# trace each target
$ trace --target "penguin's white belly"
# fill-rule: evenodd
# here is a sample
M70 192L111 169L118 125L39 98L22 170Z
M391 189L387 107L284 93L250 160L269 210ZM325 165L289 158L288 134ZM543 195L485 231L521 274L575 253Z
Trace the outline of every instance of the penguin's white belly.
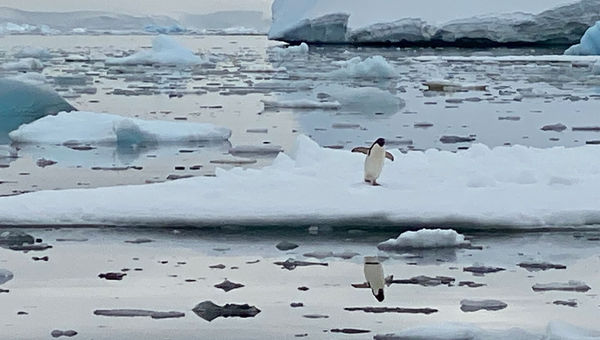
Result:
M366 157L365 162L364 168L365 176L365 180L372 181L377 179L380 175L384 164L385 156L385 150L380 147L373 147L370 154Z

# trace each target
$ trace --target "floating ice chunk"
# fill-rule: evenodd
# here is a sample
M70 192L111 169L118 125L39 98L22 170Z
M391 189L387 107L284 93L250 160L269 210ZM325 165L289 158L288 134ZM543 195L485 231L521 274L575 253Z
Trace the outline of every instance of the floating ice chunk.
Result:
M600 75L600 60L598 60L592 67L592 73L595 75Z
M51 53L45 48L30 46L26 46L17 51L14 55L17 58L28 58L47 59L52 57Z
M345 77L366 78L392 78L398 75L392 64L391 66L384 57L377 55L375 56L369 57L363 60L359 57L355 57L349 60L345 61L334 62L336 65L341 66L341 69L333 71L329 74L332 76L341 78Z
M38 60L34 58L25 58L18 61L12 62L7 62L1 65L0 64L0 68L11 71L41 71L44 67L42 63Z
M0 269L0 284L3 284L11 280L14 276L12 272L8 270L4 269Z
M422 229L418 231L408 231L403 233L396 239L390 239L379 244L377 248L384 250L411 248L439 248L458 247L470 245L470 242L466 240L464 236L451 229L446 230L440 229Z
M330 99L338 102L342 105L340 109L346 112L352 112L372 114L396 114L405 104L404 100L391 93L388 91L373 87L357 87L357 88L338 85L324 85L316 87L314 92L321 93L327 93L330 97Z
M43 77L36 73L35 76L29 73L24 75L9 79L5 78L0 78L0 115L0 120L2 123L0 129L0 141L6 139L6 134L11 131L19 127L19 125L29 123L48 114L54 114L61 111L69 111L75 109L49 87L43 84Z
M591 289L588 285L583 282L571 280L565 283L558 283L556 282L544 284L536 284L531 288L535 291L567 291L586 292Z
M265 109L287 108L306 109L314 109L335 110L340 108L341 104L338 102L321 102L309 99L283 100L270 100L264 99L260 101L262 101Z
M566 55L600 55L600 20L596 24L588 29L581 38L580 43L572 46L567 49L564 53Z
M508 305L502 301L496 300L469 300L465 299L460 302L461 306L461 310L464 312L473 312L481 310L494 311L505 309Z
M130 65L145 64L147 65L158 64L195 65L211 63L206 56L198 56L192 51L186 48L170 37L163 35L159 35L152 40L152 49L140 51L130 56L119 58L106 58L106 64L113 65Z
M277 47L272 50L275 54L279 60L283 60L290 59L296 56L303 55L307 55L309 52L309 45L303 42L299 45L295 46Z
M17 130L10 132L9 136L14 142L27 143L46 143L50 144L75 143L110 143L129 144L171 142L214 141L227 140L232 132L228 129L210 124L136 119L112 114L88 112L62 112L55 116L47 116L32 123L20 126Z

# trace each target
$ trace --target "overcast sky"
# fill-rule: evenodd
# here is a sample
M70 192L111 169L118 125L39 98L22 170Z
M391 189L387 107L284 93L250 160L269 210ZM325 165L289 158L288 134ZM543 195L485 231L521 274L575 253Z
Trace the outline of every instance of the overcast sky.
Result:
M98 10L132 14L169 14L185 12L191 14L215 12L222 10L258 10L270 15L270 7L273 0L161 0L157 1L151 0L0 0L0 6L4 6L26 10L39 11L62 11L89 10Z

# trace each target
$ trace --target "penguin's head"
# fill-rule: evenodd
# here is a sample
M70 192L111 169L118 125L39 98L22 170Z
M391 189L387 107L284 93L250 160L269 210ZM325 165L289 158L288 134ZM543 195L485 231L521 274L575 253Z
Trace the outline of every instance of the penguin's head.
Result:
M385 139L383 138L379 138L374 142L377 144L382 147L385 145Z

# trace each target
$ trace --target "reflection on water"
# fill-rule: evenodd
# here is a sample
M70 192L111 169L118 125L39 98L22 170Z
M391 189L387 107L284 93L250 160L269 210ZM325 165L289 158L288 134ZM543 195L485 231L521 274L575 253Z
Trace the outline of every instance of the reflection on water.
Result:
M136 145L127 144L97 145L84 147L57 145L18 144L12 145L18 149L18 156L30 158L34 160L42 159L50 159L56 162L58 166L67 167L82 167L86 168L97 167L109 167L130 166L139 163L144 163L147 159L172 157L182 151L190 153L201 154L208 157L227 153L232 146L228 141L220 142L170 143L163 144L147 143Z
M380 262L378 257L374 256L364 256L364 274L369 287L370 287L372 293L379 302L382 302L384 299L384 292L385 282L383 268L382 264Z

